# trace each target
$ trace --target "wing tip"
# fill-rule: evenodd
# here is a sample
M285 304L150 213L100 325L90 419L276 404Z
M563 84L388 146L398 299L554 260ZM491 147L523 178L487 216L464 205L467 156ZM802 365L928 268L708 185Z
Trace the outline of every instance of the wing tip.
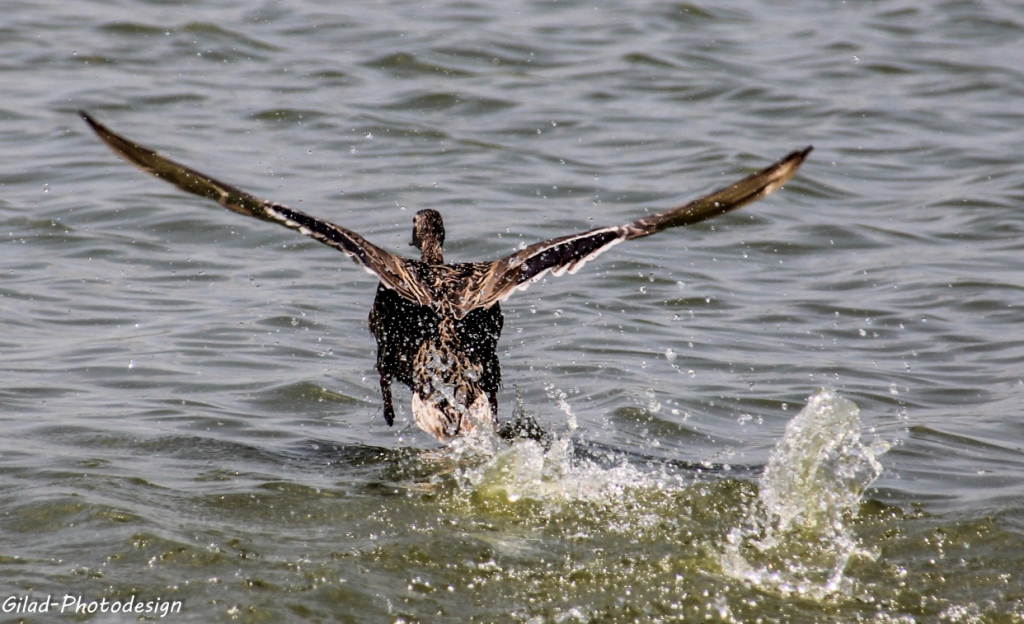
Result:
M794 151L767 169L764 173L771 173L772 181L765 186L765 195L769 194L779 188L792 177L801 166L808 156L814 149L812 145L809 145L803 149Z
M78 116L86 123L89 125L92 130L98 133L105 129L101 124L97 121L87 112L83 109L79 109L77 112Z
M809 145L801 150L794 151L783 160L785 161L794 161L794 164L800 165L814 149L813 145Z
M83 109L79 109L77 113L99 138L117 153L131 162L138 165L137 160L129 156L126 152L126 145L146 152L150 151L125 138L118 135L99 122Z

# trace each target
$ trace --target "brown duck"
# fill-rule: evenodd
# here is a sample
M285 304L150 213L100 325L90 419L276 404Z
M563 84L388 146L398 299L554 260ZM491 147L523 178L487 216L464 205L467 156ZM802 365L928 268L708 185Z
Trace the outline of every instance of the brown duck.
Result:
M413 389L412 412L419 427L444 443L479 426L497 429L497 393L501 379L496 347L504 323L499 303L551 272L555 276L576 272L587 262L620 242L709 219L764 197L791 179L812 148L796 151L776 163L721 190L673 209L620 226L605 227L536 243L509 256L489 262L445 264L442 252L445 234L442 217L436 210L422 210L415 214L411 244L422 252L419 260L404 258L379 248L352 231L282 205L263 200L164 157L114 133L82 111L81 117L111 149L137 167L190 193L211 199L234 212L287 226L344 252L381 281L369 317L370 329L378 344L377 362L387 424L394 424L391 382L394 378Z

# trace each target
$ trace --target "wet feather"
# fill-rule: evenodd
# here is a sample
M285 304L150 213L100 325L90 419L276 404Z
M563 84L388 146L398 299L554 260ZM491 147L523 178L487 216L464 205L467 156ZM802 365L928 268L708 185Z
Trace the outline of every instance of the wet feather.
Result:
M710 219L762 198L780 187L793 176L813 148L796 151L767 168L714 193L678 207L621 226L603 227L534 244L509 256L490 262L445 264L443 259L444 227L440 212L423 209L415 215L411 245L420 249L420 260L405 258L379 248L355 232L291 208L263 200L160 155L109 130L86 113L79 114L110 148L135 166L186 191L212 200L235 212L288 227L342 251L381 281L369 317L370 330L378 344L377 364L387 424L394 424L394 413L391 386L395 379L413 389L412 414L420 428L444 442L479 427L497 428L497 392L502 381L496 347L504 323L499 303L547 275L573 274L590 261L621 242Z

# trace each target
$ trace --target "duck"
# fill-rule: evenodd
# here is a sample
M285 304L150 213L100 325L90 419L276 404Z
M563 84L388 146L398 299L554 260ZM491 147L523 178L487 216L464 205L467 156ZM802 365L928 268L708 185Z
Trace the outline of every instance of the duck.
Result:
M682 205L622 225L602 227L534 243L507 256L491 261L446 263L443 254L445 231L441 213L429 208L415 213L410 244L421 252L419 259L405 257L378 247L354 231L281 204L265 200L167 158L110 130L83 110L78 114L105 144L126 161L181 190L214 201L233 212L282 225L339 250L380 281L369 314L369 329L377 344L376 368L379 373L385 423L391 427L396 419L391 385L396 380L412 390L411 414L417 426L443 444L480 429L499 433L497 393L502 383L497 347L504 323L500 304L544 277L576 273L589 262L620 243L714 218L767 196L792 178L814 147L794 151L773 164L726 187Z

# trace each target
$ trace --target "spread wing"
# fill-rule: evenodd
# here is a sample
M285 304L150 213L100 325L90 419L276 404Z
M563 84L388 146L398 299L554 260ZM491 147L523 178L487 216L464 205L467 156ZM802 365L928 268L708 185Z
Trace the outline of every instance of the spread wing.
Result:
M488 307L498 301L504 301L515 292L523 290L549 272L555 276L576 272L587 262L621 242L654 234L665 229L693 224L725 213L762 198L779 188L792 177L811 151L810 147L794 152L760 172L749 176L723 189L679 207L624 225L600 228L577 234L565 236L537 243L512 255L481 266L467 287L460 306L463 315L475 307Z
M144 171L173 184L182 190L213 200L228 209L241 214L281 224L346 253L370 273L376 275L384 285L394 290L404 297L421 305L430 305L434 298L417 277L414 267L418 262L389 253L372 244L355 232L282 205L262 200L204 174L165 158L156 153L112 132L83 111L79 111L80 116L110 148L126 160Z

